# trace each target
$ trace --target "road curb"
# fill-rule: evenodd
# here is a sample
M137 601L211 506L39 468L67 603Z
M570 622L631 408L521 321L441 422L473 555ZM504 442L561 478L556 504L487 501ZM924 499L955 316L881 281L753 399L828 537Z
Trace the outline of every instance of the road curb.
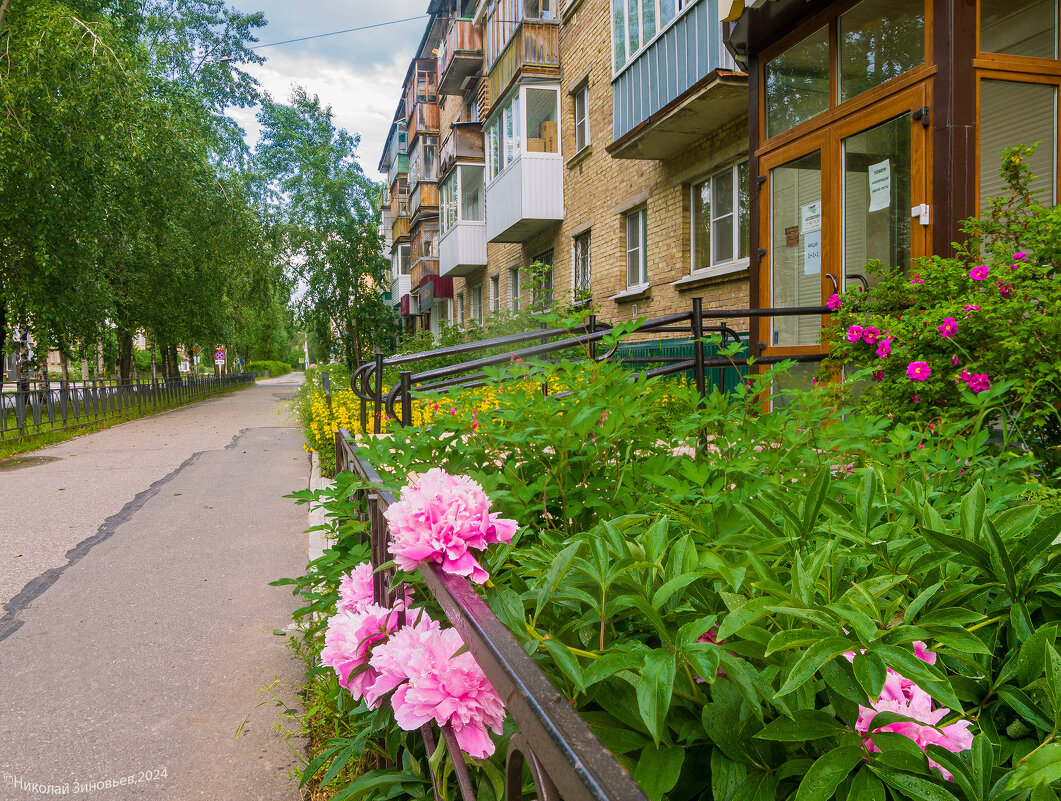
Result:
M309 506L308 521L309 530L308 535L308 560L311 562L323 555L324 550L333 542L326 530L311 530L318 527L327 525L327 517L323 506L311 503ZM329 488L334 484L334 480L324 478L321 473L319 458L317 452L311 452L311 461L310 490L315 491Z

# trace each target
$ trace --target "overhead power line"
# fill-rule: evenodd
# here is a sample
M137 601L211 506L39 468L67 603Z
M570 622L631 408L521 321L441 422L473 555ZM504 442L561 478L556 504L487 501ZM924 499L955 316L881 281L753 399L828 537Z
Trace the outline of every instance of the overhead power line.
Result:
M416 16L402 19L388 21L341 30L322 33L314 35L258 45L248 49L254 50L304 41L364 30L424 19L431 15L424 14Z

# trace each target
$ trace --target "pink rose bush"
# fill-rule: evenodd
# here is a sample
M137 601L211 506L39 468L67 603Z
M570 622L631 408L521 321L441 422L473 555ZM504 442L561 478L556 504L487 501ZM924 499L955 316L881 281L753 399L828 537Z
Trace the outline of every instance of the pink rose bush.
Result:
M986 279L990 272L990 268L985 265L978 265L969 271L969 277L977 281L982 281Z
M907 376L910 380L922 382L928 379L932 373L931 368L926 361L915 361L910 363L907 368Z
M489 498L478 483L466 476L452 476L438 468L432 468L414 485L403 488L400 501L384 512L391 531L390 551L399 567L406 571L413 571L426 562L438 564L447 572L467 577L475 583L484 584L489 577L472 552L485 550L490 544L509 543L518 527L516 521L502 518L491 512Z
M972 722L963 720L938 729L937 724L949 714L950 710L944 707L936 707L931 696L916 684L888 667L884 685L879 697L868 706L860 705L856 730L867 735L877 732L892 732L900 734L913 741L924 751L931 743L955 753L971 749L973 736L969 729ZM893 712L912 719L889 724L870 730L873 719L880 712ZM928 650L925 642L914 642L915 656L930 664L936 664L936 655ZM929 757L929 765L940 770L945 779L953 781L953 775ZM865 741L868 752L877 752L881 750L868 736ZM844 655L850 660L854 660L854 652Z

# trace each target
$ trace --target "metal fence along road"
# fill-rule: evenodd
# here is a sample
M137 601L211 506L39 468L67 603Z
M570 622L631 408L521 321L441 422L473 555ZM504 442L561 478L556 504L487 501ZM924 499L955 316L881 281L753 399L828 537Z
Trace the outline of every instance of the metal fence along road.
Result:
M255 377L252 372L230 375L171 379L162 381L140 380L53 381L49 380L9 381L0 383L0 440L28 436L170 407L175 407L216 395L232 387L253 384Z

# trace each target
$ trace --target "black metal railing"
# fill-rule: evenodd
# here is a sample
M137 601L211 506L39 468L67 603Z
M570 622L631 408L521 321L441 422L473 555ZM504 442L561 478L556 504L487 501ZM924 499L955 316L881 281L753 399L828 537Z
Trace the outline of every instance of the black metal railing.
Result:
M19 380L0 382L0 440L33 435L191 403L220 393L232 387L253 383L256 377L252 372L231 375L195 377L153 381L149 379L68 381L58 380Z
M365 362L351 376L351 390L360 402L361 432L369 431L369 413L372 406L372 433L380 434L384 415L393 418L403 427L412 423L412 393L468 388L482 385L486 380L485 368L506 364L512 360L545 357L576 348L581 348L588 358L598 361L621 359L624 363L661 365L644 370L640 375L651 377L673 375L691 371L701 398L707 394L707 371L714 369L720 372L718 385L722 386L721 373L728 369L747 365L749 357L754 356L756 364L767 365L789 360L800 362L821 362L825 357L824 352L761 356L758 342L752 346L748 355L735 357L707 355L703 339L710 334L720 334L722 345L743 340L727 321L768 317L827 316L834 312L826 306L818 306L756 309L703 309L702 298L693 298L690 310L648 320L633 333L637 336L684 335L693 339L692 358L673 357L623 358L617 356L617 342L601 354L598 347L613 328L590 315L584 324L571 328L544 328L422 352L385 357L377 352L374 360ZM415 372L409 368L421 362L492 352L451 365ZM399 368L397 379L385 391L383 375L387 369ZM518 347L531 341L537 344Z
M430 563L420 568L421 577L501 698L519 731L510 738L506 758L504 801L519 801L523 798L524 768L530 771L540 801L647 801L646 795L583 720L464 577L448 574ZM405 597L401 587L392 587L393 569L377 569L391 559L388 549L389 531L384 512L395 501L372 464L360 454L350 432L341 429L334 435L337 470L352 470L370 485L358 491L355 499L361 501L370 530L375 602L390 607L396 597ZM475 792L453 733L447 725L439 732L446 741L464 801L475 801ZM421 728L428 754L433 752L437 739L434 723ZM435 798L442 797L436 787Z

